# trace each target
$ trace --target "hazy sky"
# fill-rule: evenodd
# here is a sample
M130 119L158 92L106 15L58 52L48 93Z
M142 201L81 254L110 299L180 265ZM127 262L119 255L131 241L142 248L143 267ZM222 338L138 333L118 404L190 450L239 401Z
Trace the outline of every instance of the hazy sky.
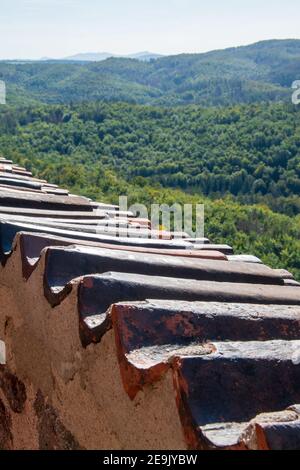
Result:
M98 52L105 51L122 54L146 50L167 54L173 54L183 52L200 52L214 49L246 44L265 39L276 38L300 38L300 0L136 0L0 0L0 58L38 58L45 56L58 58L80 52Z

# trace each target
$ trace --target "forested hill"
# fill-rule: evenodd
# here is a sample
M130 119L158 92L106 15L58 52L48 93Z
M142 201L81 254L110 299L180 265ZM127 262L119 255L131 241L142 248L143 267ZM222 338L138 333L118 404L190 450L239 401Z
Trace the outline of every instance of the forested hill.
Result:
M216 108L202 108L195 106L164 108L124 104L89 104L68 106L47 105L18 109L2 109L0 116L0 147L6 153L16 152L28 157L27 167L32 155L38 155L48 164L62 158L65 163L81 163L87 168L99 163L129 182L175 188L219 199L229 194L246 203L264 202L274 210L291 215L300 214L300 107L281 104L257 104Z
M21 104L41 101L49 103L63 103L93 101L125 101L133 103L167 105L199 104L207 106L212 105L225 105L266 101L290 100L292 82L300 78L300 40L274 40L257 43L252 45L200 54L185 54L160 58L149 62L142 62L137 60L112 58L101 62L79 63L57 62L34 62L28 63L0 62L0 79L5 80L8 88L8 102Z

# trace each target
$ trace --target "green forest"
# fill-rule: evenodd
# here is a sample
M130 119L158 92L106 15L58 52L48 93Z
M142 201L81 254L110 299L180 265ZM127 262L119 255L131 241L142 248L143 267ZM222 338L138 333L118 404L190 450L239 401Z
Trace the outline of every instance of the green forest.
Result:
M1 146L10 152L17 151L30 158L33 153L54 162L61 157L65 163L74 162L89 166L97 162L116 173L127 181L183 190L191 194L200 194L216 199L229 195L235 196L240 203L264 203L274 210L291 216L300 213L300 107L281 104L259 104L235 106L223 108L204 108L197 106L162 108L124 104L89 103L84 105L62 106L38 106L21 109L9 109L0 113Z
M0 114L0 147L2 154L25 166L38 175L78 193L97 199L118 203L118 195L128 195L130 203L205 203L206 235L214 241L230 243L239 252L255 254L269 265L288 269L300 279L300 150L300 108L282 104L261 104L234 106L222 108L203 108L195 105L177 108L153 107L127 104L89 103L78 105L36 105L23 108L2 108Z

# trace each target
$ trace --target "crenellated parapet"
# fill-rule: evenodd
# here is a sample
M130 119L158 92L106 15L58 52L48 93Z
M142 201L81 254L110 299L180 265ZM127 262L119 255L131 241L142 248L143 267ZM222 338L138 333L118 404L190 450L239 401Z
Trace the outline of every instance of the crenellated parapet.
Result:
M137 236L151 231L150 221L136 219L132 213L118 213L118 207L93 202L86 198L69 195L67 191L32 177L31 173L2 158L0 162L0 242L1 256L0 279L0 349L5 360L0 365L0 449L294 449L300 447L300 286L289 272L268 267L255 257L234 255L231 247L210 244L209 240L174 239L171 233L164 232L154 239ZM124 237L124 229L130 229L130 237ZM103 232L106 221L109 229Z

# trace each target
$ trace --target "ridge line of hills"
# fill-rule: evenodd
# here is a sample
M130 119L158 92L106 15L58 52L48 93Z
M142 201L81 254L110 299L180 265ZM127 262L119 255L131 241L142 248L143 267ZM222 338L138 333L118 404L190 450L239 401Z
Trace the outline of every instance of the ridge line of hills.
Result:
M0 62L0 79L6 81L8 93L8 102L12 104L24 104L40 102L51 103L63 103L100 101L113 102L120 101L132 103L171 106L195 104L205 106L225 106L233 104L269 101L290 101L292 83L300 77L300 39L264 41L250 45L198 54L184 54L163 57L148 61L114 57L98 62L66 61L10 62Z

